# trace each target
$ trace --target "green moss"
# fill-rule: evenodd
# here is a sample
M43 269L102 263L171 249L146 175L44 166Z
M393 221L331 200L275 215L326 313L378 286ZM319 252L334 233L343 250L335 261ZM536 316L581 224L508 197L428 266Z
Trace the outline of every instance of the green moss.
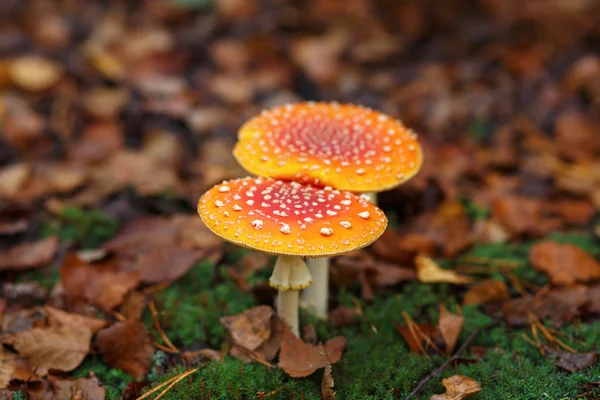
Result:
M68 240L75 241L81 249L86 249L94 248L104 241L114 236L118 225L115 220L103 212L96 210L85 210L74 207L65 207L60 214L58 218L47 221L43 229L43 236L57 235L62 240Z

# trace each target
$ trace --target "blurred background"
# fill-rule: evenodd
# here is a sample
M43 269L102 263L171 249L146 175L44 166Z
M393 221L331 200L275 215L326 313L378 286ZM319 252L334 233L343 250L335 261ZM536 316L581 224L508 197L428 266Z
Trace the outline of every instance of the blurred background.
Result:
M38 1L4 0L0 6L0 72L2 129L0 139L0 196L24 203L44 198L47 207L96 206L119 218L130 219L118 194L128 187L144 198L168 194L193 204L208 187L221 180L245 174L230 156L238 126L264 108L301 100L333 100L357 103L389 113L420 133L427 159L420 176L383 198L383 207L395 207L400 217L433 207L441 200L467 194L482 206L489 206L489 193L480 190L490 185L538 196L552 195L549 183L567 162L586 163L596 158L600 144L598 121L600 106L600 3L593 0L347 0L309 0L305 1L253 0ZM598 167L563 184L578 195L588 196L598 205ZM157 200L146 206L166 213L173 206ZM490 169L522 180L513 184ZM59 197L47 204L49 194Z

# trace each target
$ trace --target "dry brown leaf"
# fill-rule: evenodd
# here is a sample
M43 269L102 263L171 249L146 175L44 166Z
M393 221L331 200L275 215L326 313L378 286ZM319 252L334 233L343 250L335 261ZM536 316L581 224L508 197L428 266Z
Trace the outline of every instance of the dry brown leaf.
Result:
M107 363L112 366L120 369L137 379L149 372L154 351L151 337L143 323L136 321L119 322L99 332L97 336L97 346L104 355Z
M537 232L541 220L542 204L541 200L515 196L504 196L495 201L492 208L492 215L493 219L515 234L520 235L533 232Z
M16 85L28 91L43 91L52 87L60 80L64 72L62 66L50 60L34 55L30 55L17 58L11 62L10 69L10 74L12 82Z
M580 353L574 353L556 350L548 346L543 346L545 358L554 359L554 363L558 366L572 373L584 370L595 364L597 358L597 354L595 351Z
M443 378L442 383L446 389L446 393L437 395L432 395L429 400L461 400L473 394L477 393L482 390L478 381L468 377L459 375L455 375L448 378Z
M199 364L203 365L211 361L222 361L223 355L221 351L213 350L215 349L206 348L196 351L186 351L181 353L181 357L192 365L196 365Z
M502 310L505 318L509 324L517 326L525 326L530 320L530 313L532 313L542 320L549 318L552 322L553 326L557 327L570 320L574 317L580 314L581 309L587 302L589 297L587 287L578 284L578 286L539 292L535 295L528 295L518 298L510 300L504 304Z
M7 387L12 379L16 368L16 364L17 356L0 346L0 389L3 389Z
M85 327L91 330L92 334L94 334L107 325L107 321L92 317L76 314L66 312L50 306L44 306L47 313L49 326L54 327L64 326Z
M426 354L426 349L431 345L426 342L425 338L432 340L432 339L436 333L436 328L430 324L416 324L412 321L409 323L414 324L411 328L409 325L399 323L394 321L396 327L406 341L411 351L416 354Z
M125 226L114 239L107 243L102 247L115 254L120 261L128 266L129 270L139 271L142 282L147 283L154 283L177 280L187 272L200 258L212 255L218 258L222 247L222 240L212 234L208 234L206 226L198 219L187 216L176 216L169 219L156 217L141 218Z
M487 279L470 287L463 299L463 305L468 305L481 304L492 301L498 301L507 300L510 296L509 290L504 281L500 281L491 279Z
M353 307L339 306L335 309L329 312L329 318L335 326L341 327L351 325L355 320L358 315L357 309Z
M338 336L327 341L324 346L321 344L315 346L304 342L299 338L293 334L287 325L285 325L280 351L278 366L283 369L286 373L292 377L303 377L311 375L318 369L323 368L329 364L333 364L339 361L347 344L347 340L343 336Z
M0 169L0 197L13 198L24 185L30 176L31 172L30 166L24 163L13 164Z
M235 344L239 345L250 351L254 351L266 341L271 336L271 318L273 314L273 308L264 305L251 308L239 314L232 316L222 317L221 322L229 331Z
M128 320L134 320L139 321L147 304L148 300L147 296L142 293L138 291L131 291L127 296L124 302L120 307L119 312Z
M472 278L458 274L454 271L440 268L435 261L428 257L419 255L415 258L415 262L417 269L417 276L420 281L426 283L439 283L443 282L455 284L466 284L472 281Z
M552 284L559 285L568 285L578 282L587 282L594 279L600 278L600 264L589 254L580 248L570 244L562 244L551 240L547 240L538 243L531 247L529 251L529 260L535 269L548 275Z
M53 236L36 242L24 243L14 247L7 251L0 253L0 271L5 270L23 270L36 268L44 265L51 261L55 254L58 248L59 242L58 238Z
M452 354L457 342L459 336L464 324L464 317L461 315L455 315L449 312L444 305L440 304L440 312L438 324L438 328L446 344L445 352L448 355Z
M64 379L50 375L48 378L52 388L52 398L59 399L82 400L104 400L106 396L106 391L104 387L100 385L98 380L94 377L73 379Z
M336 396L336 392L333 390L334 386L334 380L332 376L332 368L331 364L327 364L324 369L323 376L321 383L321 392L322 400L334 400Z
M140 280L139 273L134 271L130 272L121 271L119 266L114 264L114 260L109 260L93 265L88 264L79 259L75 254L71 253L66 256L60 272L62 285L63 285L66 299L68 303L74 305L83 302L90 302L98 306L108 313L115 307L122 303L126 295L129 291L137 286Z
M89 351L92 332L88 327L64 325L63 326L43 328L33 328L4 338L2 342L12 345L21 355L27 359L37 375L42 376L46 375L50 369L61 371L71 371L79 366Z

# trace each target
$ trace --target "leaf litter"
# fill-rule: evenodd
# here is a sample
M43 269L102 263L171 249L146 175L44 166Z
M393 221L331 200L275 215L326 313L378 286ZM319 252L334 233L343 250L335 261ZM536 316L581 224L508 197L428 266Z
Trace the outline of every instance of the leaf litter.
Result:
M405 315L398 309L394 319L406 318L398 327L412 351L425 355L453 353L461 332L474 324L459 312L441 308L437 322L430 319L436 304L450 296L497 322L503 317L510 326L535 328L538 336L557 335L553 327L591 323L600 313L597 210L600 206L600 183L598 107L600 60L579 43L594 43L596 32L589 19L598 10L593 1L549 1L544 7L512 7L511 2L481 2L466 16L445 6L431 14L423 4L379 4L374 8L359 1L351 4L362 11L350 17L344 7L323 3L310 12L293 5L266 6L257 2L214 2L214 12L151 1L137 9L134 17L113 7L86 9L77 4L6 6L7 16L18 10L19 18L5 28L4 56L0 61L0 115L4 132L0 145L0 279L3 283L0 310L2 355L15 363L7 383L30 381L29 396L104 397L95 387L95 377L71 379L66 372L97 343L110 363L138 377L147 373L153 341L141 323L158 289L147 285L178 285L201 262L226 263L229 276L221 276L219 264L210 280L211 287L230 278L259 304L270 304L274 292L261 289L263 269L272 263L270 256L250 252L237 259L234 251L209 232L191 211L200 193L221 180L245 175L230 153L238 126L264 108L301 99L342 99L384 110L402 110L394 115L419 132L427 157L420 174L404 185L378 197L394 225L370 248L332 260L331 289L360 299L353 309L333 296L330 320L336 332L355 332L367 326L370 336L379 334L370 321L370 308L379 301L425 285L441 296ZM232 355L273 368L278 351L292 373L307 373L312 367L292 364L293 346L306 346L309 364L323 368L322 397L333 397L331 367L313 352L323 330L319 323L310 324L308 342L291 340L270 307L260 319L226 324ZM77 228L61 221L61 231L50 237L46 231L67 205L105 213L119 225L119 234L100 245L97 254L81 253L81 240L72 236ZM497 267L506 256L495 253L484 263L454 267L463 253L495 245L505 253L518 246L528 253L514 268ZM567 371L583 369L593 357L589 348L551 356ZM208 360L223 360L225 352L205 348L203 353L184 353L201 366ZM346 365L338 365L341 379L336 379L336 391L345 391ZM554 239L559 230L576 239L569 244ZM58 350L59 336L72 339L67 349ZM463 397L459 381L446 391ZM444 36L429 27L453 27ZM140 354L129 349L135 340L142 344ZM50 284L59 269L60 278L48 295ZM455 57L442 54L448 48L459 49ZM261 32L242 40L238 32ZM34 340L39 352L27 350ZM121 354L114 350L121 345L128 350Z

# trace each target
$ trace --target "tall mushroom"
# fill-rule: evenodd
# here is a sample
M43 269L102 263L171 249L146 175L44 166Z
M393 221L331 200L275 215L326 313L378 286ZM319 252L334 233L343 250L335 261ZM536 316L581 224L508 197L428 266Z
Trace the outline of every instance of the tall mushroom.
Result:
M277 308L279 316L289 324L293 332L298 335L298 315L299 291L309 285L312 279L303 258L330 256L340 254L367 246L377 239L387 227L387 219L382 211L366 200L351 193L271 179L244 178L221 183L212 188L201 197L198 204L198 213L208 228L226 240L239 245L279 256L269 283L278 290Z
M336 103L308 102L280 106L263 112L243 125L238 134L238 142L234 149L234 155L240 164L248 171L259 176L310 183L319 186L330 186L337 189L365 193L375 205L377 192L387 190L401 184L416 174L421 166L423 156L415 133L396 120L384 114L362 106ZM328 258L309 259L309 269L316 283L304 291L303 302L312 308L317 315L323 317L327 315L329 265Z

